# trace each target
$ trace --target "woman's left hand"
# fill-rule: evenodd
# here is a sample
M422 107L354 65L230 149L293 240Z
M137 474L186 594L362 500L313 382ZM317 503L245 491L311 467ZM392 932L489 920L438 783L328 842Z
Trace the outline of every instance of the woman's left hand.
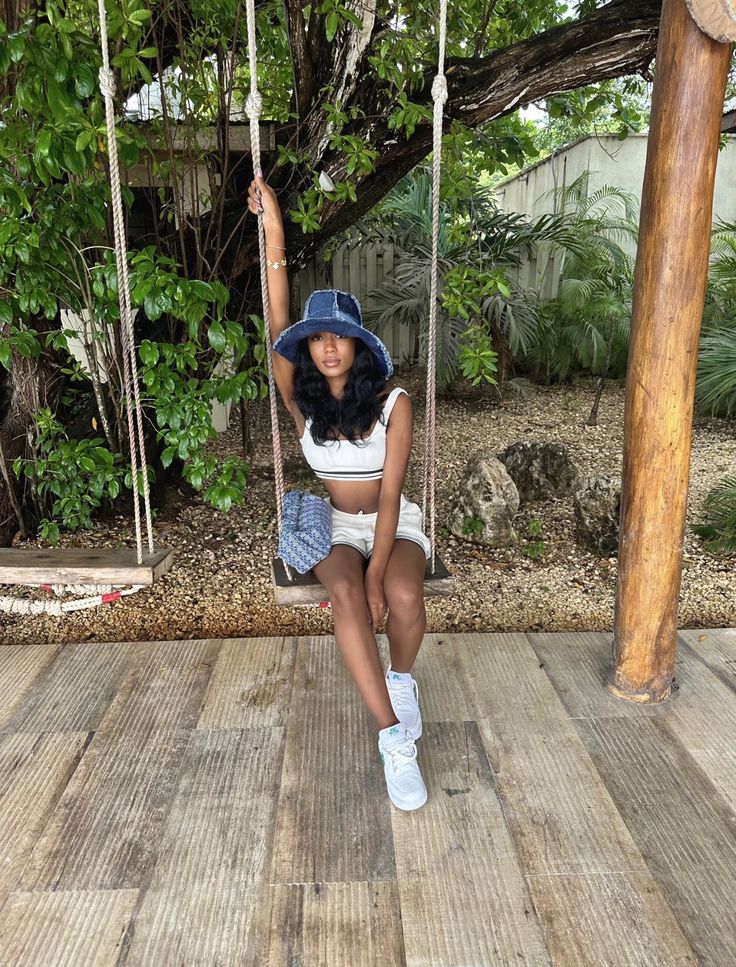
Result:
M365 593L369 611L369 620L374 630L376 630L385 616L388 609L383 587L383 578L372 572L369 566L366 572L364 580Z

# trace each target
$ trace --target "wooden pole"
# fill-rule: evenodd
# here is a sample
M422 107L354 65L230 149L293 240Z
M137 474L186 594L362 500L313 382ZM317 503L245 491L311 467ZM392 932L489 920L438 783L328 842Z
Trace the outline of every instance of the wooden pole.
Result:
M721 118L732 45L715 42L698 28L682 0L663 0L635 275L630 352L626 385L625 428L618 579L614 619L614 659L606 687L620 697L639 702L657 702L669 697L674 670L677 624L689 472L697 356L708 265L714 184Z

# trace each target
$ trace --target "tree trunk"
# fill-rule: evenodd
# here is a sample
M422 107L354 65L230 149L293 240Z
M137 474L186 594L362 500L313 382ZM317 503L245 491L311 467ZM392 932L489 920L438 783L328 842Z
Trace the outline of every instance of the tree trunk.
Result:
M698 344L707 278L713 193L724 94L732 46L716 42L699 30L682 0L664 0L644 184L632 314L632 337L626 388L624 453L617 594L614 621L614 662L607 687L617 696L640 702L659 702L670 695L675 659L678 603L687 499Z

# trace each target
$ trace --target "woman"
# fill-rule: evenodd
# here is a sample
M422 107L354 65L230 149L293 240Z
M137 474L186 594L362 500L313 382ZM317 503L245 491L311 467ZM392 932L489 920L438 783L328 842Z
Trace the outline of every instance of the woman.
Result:
M363 328L359 304L351 295L333 290L316 291L307 302L304 319L289 327L289 298L283 226L276 196L260 176L249 186L249 209L255 214L262 213L266 248L274 377L286 407L293 418L305 457L327 489L332 510L332 550L313 570L331 600L336 642L347 668L379 728L378 743L391 801L401 810L417 809L426 802L427 792L416 759L415 741L423 732L416 684L411 673L426 627L423 590L426 557L430 555L429 541L423 533L420 507L406 500L402 493L412 442L412 409L404 389L387 390L387 381L393 370L389 352L378 338ZM392 662L384 675L374 633L388 611L386 630Z

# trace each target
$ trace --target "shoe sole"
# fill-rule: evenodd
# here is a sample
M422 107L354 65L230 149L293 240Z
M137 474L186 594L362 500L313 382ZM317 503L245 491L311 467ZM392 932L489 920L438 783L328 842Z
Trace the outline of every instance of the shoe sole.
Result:
M423 800L409 804L402 804L393 799L389 790L389 799L396 808L402 811L413 811L420 808L426 804L428 796L426 791Z

